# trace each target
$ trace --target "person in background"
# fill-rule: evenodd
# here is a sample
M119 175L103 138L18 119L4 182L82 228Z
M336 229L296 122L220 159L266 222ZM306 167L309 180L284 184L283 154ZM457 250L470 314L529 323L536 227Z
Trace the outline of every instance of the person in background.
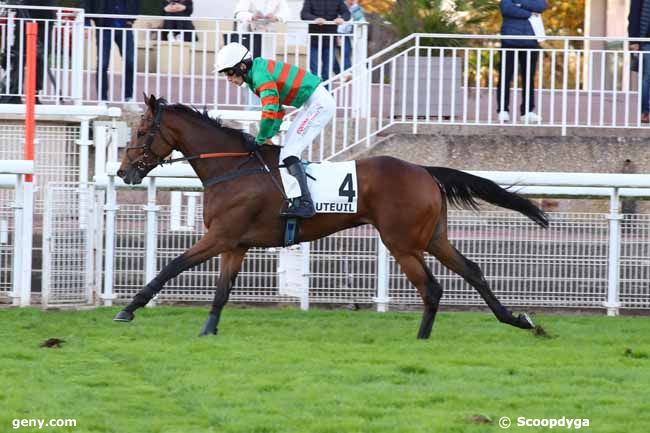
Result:
M190 20L164 20L163 25L164 29L169 30L166 35L168 40L175 40L188 42L192 42L195 28ZM163 10L165 16L176 17L188 17L192 15L193 11L193 0L163 0Z
M642 67L641 110L641 123L650 123L650 42L630 42L630 49L641 51L640 56L640 63ZM630 38L645 38L650 37L650 0L631 0L628 18L628 33Z
M346 35L341 37L343 48L342 58L343 64L343 69L348 70L352 65L352 39L354 32L354 26L351 22L365 22L365 18L363 9L359 4L358 0L345 0L345 3L351 14L352 19L349 21L339 26L337 30L339 34ZM348 75L344 78L347 80L351 79L351 75ZM334 72L338 74L341 71L335 70Z
M262 32L272 32L277 31L275 24L279 22L283 22L287 20L289 16L289 9L286 0L239 0L235 8L235 19L237 22L237 31L245 33L252 32L252 45L250 34L242 37L242 44L248 48L252 53L254 57L259 57L263 55L270 57L276 53L264 52L269 50L263 50L263 41Z
M339 67L336 57L332 54L334 64L330 65L330 52L332 48L332 41L334 38L327 35L337 34L337 26L342 24L351 18L351 14L343 0L304 0L303 7L301 11L301 19L307 21L315 21L315 23L309 25L308 31L312 34L323 34L323 36L312 36L310 39L310 71L314 74L319 76L325 81L329 79L330 66L336 71ZM324 24L327 21L334 21L336 25Z
M517 59L519 75L522 79L522 97L520 111L522 122L537 123L542 119L535 113L534 82L539 53L537 51L540 47L529 19L534 14L541 14L547 7L546 0L500 0L500 9L503 20L501 31L501 35L531 36L529 39L502 39L502 49L498 68L499 74L499 83L497 89L497 102L498 120L503 123L510 120L509 106L510 98L510 86L513 78L515 59ZM528 61L530 73L526 74ZM503 62L505 62L505 75L504 73Z
M45 33L51 33L56 15L55 10L41 9L35 8L33 9L14 9L16 18L25 20L30 19L36 20L38 29L37 32L37 56L36 79L36 91L38 95L38 90L44 90L44 76L46 72L46 66L43 61L46 57L45 48L45 41L50 38ZM23 34L23 27L17 21L14 30L14 41L8 53L9 57L10 69L14 78L10 80L9 87L7 91L8 95L3 95L0 99L0 103L5 103L22 104L22 98L17 95L19 91L19 83L17 66L20 58L20 53L21 39L23 39L23 46L25 55L27 47ZM30 0L28 4L36 7L41 6L50 7L55 6L54 0ZM14 0L7 2L7 5L16 4L23 4L23 2ZM37 95L35 104L41 104L40 98ZM7 67L4 59L2 67ZM50 20L48 25L46 27L46 20ZM8 47L4 46L1 48L5 49Z
M85 18L88 26L92 20L97 28L96 37L98 58L97 75L98 99L104 101L108 100L108 70L112 44L114 40L125 63L124 92L125 101L133 103L134 54L134 42L132 29L134 18L104 17L106 18ZM82 5L86 13L91 14L122 15L138 15L140 11L140 0L83 0ZM120 89L114 89L117 99L121 98Z

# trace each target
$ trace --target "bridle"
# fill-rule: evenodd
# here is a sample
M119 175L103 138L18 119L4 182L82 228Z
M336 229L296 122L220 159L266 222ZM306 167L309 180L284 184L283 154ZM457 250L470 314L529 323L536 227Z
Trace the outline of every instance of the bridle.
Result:
M189 161L199 159L219 158L230 157L240 157L247 156L249 160L255 157L261 165L261 171L267 173L270 177L275 186L279 189L285 201L289 201L282 187L271 173L271 171L258 150L251 152L228 152L206 153L176 158L161 158L152 151L151 146L157 134L159 134L163 141L173 150L177 150L175 146L170 142L162 131L161 124L162 111L167 103L163 100L159 100L155 110L153 124L146 133L146 138L143 145L133 146L126 148L126 156L130 164L137 170L141 172L147 171L152 166L145 161L153 157L155 161L155 166L162 166L182 161ZM238 173L249 174L253 174L258 171L249 169L250 170L237 170L231 174L216 177L204 182L204 187L208 184L215 184L236 177ZM141 159L135 161L130 158L129 150L142 149L144 154ZM138 131L138 138L143 137ZM240 167L248 162L246 160Z
M153 152L151 147L156 136L159 134L162 140L173 150L178 150L167 138L163 132L161 125L161 120L162 114L165 104L164 100L159 100L158 105L155 110L153 124L146 133L145 141L143 145L131 146L126 148L126 155L129 162L132 165L138 170L143 171L147 170L152 164L146 162L150 160L155 160L155 166L163 166L167 164L184 161L188 161L200 159L247 156L252 157L252 152L228 152L206 153L176 158L161 158ZM143 155L141 159L137 160L133 160L129 155L130 150L143 149ZM138 131L138 138L143 137Z
M153 159L155 162L155 166L166 164L165 159L159 159L160 157L152 151L151 147L156 136L159 134L162 139L173 151L177 148L170 142L162 131L161 126L161 121L162 113L165 103L162 101L158 101L159 106L155 109L153 124L146 133L144 145L130 146L126 148L126 156L130 164L140 171L145 171L150 167L151 163L146 162ZM143 155L141 159L137 160L133 160L129 155L130 150L143 149ZM142 133L138 132L138 138L142 137Z

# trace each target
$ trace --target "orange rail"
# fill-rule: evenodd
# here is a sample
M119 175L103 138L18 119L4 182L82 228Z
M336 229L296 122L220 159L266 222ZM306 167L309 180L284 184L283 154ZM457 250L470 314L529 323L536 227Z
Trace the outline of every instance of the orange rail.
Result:
M34 161L35 112L36 74L37 38L37 25L34 21L26 24L26 34L27 38L26 55L25 88L25 102L26 106L25 127L25 141L24 156L26 160ZM26 182L33 182L33 175L26 175Z

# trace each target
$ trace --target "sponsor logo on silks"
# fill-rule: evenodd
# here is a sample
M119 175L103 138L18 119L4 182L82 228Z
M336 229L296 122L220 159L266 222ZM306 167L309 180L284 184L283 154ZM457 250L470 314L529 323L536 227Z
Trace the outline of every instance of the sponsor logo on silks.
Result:
M306 128L308 123L315 119L321 112L323 107L319 105L314 112L302 121L298 127L296 131L297 134L302 135L304 134Z
M353 212L352 203L344 203L316 202L315 207L317 212Z

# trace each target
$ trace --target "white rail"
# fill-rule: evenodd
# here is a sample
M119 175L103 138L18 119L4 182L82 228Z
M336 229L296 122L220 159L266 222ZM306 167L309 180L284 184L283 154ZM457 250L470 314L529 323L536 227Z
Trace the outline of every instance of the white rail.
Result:
M14 177L14 187L15 191L14 200L14 248L12 270L12 304L22 306L29 306L31 301L32 253L32 236L33 226L34 196L33 183L26 181L26 176L34 173L33 161L17 160L0 160L0 175L6 175Z
M472 172L473 174L488 178L503 185L517 184L521 192L539 195L549 195L603 197L608 197L610 201L610 209L605 227L607 233L605 263L607 274L604 280L605 286L602 302L597 305L590 301L589 306L605 307L608 315L617 315L621 306L620 298L621 246L623 242L621 235L621 221L623 217L620 211L620 200L623 195L650 198L650 175L623 174L619 175L596 173L549 173L527 172L520 173L498 172ZM153 275L152 267L157 255L157 243L152 240L155 232L160 210L156 202L156 192L160 189L180 190L184 189L201 190L200 185L190 166L181 165L154 169L150 175L151 180L136 187L147 189L146 221L143 230L148 235L144 255L148 278ZM108 164L106 177L101 179L97 186L107 188L106 259L104 289L104 297L109 304L114 299L113 286L116 217L119 209L116 198L116 189L128 187L116 179L117 164ZM388 253L379 241L375 260L379 260L375 279L376 295L373 299L377 304L379 311L385 311L392 300L389 280L392 276L389 265ZM313 300L336 299L314 287ZM304 307L310 302L304 297L300 302ZM194 210L191 219L198 218L200 214ZM319 254L315 249L305 254ZM575 305L586 306L577 299Z
M376 136L396 125L407 125L415 134L425 125L512 126L526 126L558 128L564 136L572 128L649 128L650 124L642 123L640 90L643 70L650 65L640 65L639 73L632 71L630 44L650 39L590 37L548 37L539 49L504 50L500 46L501 39L526 39L519 36L440 34L413 34L371 56L363 64L354 64L350 81L342 81L343 74L332 78L331 82L338 109L334 120L306 155L310 159L331 159L359 144L371 145ZM526 73L534 77L534 90L528 81L519 85L519 65L515 62L514 78L510 89L509 120L501 120L498 116L499 106L505 106L505 87L501 89L499 79L506 71L500 61L506 51L526 64ZM537 118L519 116L520 109L536 113ZM523 98L524 94L534 95L532 99ZM606 46L621 47L612 50Z

